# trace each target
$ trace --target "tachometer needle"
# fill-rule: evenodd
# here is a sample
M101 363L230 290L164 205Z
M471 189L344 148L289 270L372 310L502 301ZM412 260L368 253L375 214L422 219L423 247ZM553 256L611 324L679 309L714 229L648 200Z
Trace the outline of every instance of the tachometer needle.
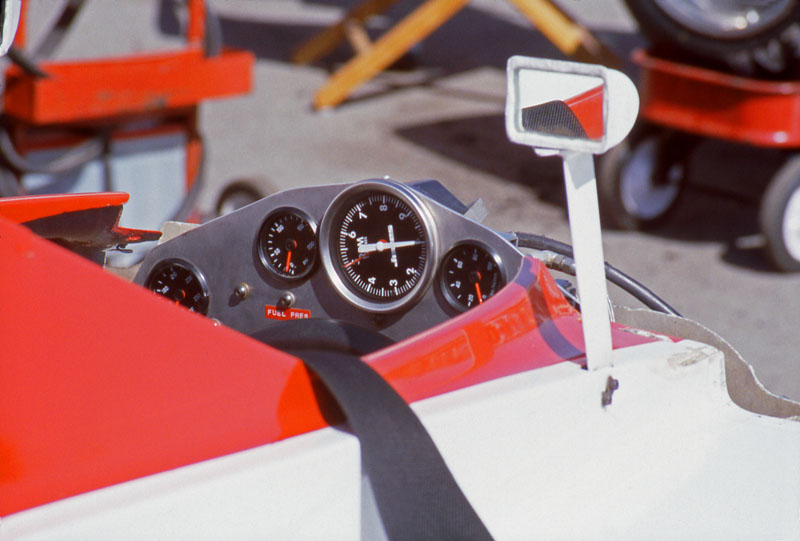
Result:
M343 268L348 268L353 265L357 263L365 257L367 256L363 256L351 261L343 266L345 267Z

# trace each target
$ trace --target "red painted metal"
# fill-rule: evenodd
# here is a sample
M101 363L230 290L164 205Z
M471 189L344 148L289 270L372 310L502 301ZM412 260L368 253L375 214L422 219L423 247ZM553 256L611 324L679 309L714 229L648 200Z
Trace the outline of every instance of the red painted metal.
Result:
M587 135L591 139L601 139L604 134L603 109L603 99L604 85L601 84L596 87L564 101L578 119Z
M249 92L252 85L251 75L254 58L252 53L245 51L227 50L216 56L205 57L201 48L191 48L187 50L114 59L47 62L40 63L40 67L49 74L49 78L35 78L13 65L7 70L4 94L4 114L38 125L76 122L107 117L131 115L195 105L205 99L239 94Z
M71 194L64 194L37 196L27 196L0 198L0 216L17 223L23 223L42 218L70 212L113 206L121 206L130 199L128 193L103 192L105 193Z
M183 50L124 57L93 60L40 62L39 67L50 76L40 79L12 65L6 71L3 97L4 117L12 140L21 154L37 148L57 148L65 144L78 144L77 138L93 130L112 132L114 138L146 135L149 129L132 131L127 121L132 120L138 125L157 126L157 130L180 130L186 134L186 184L189 189L197 177L202 159L203 145L197 126L197 105L202 100L246 93L252 89L253 54L248 51L225 49L218 55L207 57L202 48L205 31L205 5L203 0L188 0L187 47ZM23 1L19 28L14 45L23 49L26 39L27 4Z
M188 5L188 18L186 34L186 38L188 43L196 45L202 44L204 38L206 17L205 8L205 0L189 0Z
M767 147L800 147L800 81L778 82L751 79L669 61L651 56L643 50L634 52L633 59L642 68L639 88L641 97L641 116L649 121L665 126L698 134Z
M7 309L0 310L0 367L0 515L9 514L72 495L260 445L324 427L323 405L317 402L308 371L297 359L188 311L120 278L0 217L0 295ZM409 402L498 377L567 361L584 363L580 316L564 301L547 270L537 260L527 259L518 277L493 298L473 310L366 358ZM614 347L624 347L649 340L614 327Z
M202 47L205 30L206 15L204 0L190 0L188 4L187 46L184 50L93 60L39 62L38 67L48 74L47 78L36 77L13 65L7 68L3 99L4 114L34 125L83 122L89 120L141 114L195 106L204 99L234 95L249 92L252 86L253 53L247 51L226 49L216 56L206 57ZM27 3L23 1L18 31L14 43L16 47L23 48L26 40Z

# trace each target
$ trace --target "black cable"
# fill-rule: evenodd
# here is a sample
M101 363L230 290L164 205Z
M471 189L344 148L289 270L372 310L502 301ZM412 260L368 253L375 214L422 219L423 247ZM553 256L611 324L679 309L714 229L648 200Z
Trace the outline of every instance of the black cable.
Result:
M651 290L630 276L606 262L605 265L606 279L619 287L637 299L650 309L667 314L682 317L679 313ZM551 262L555 267L555 269L575 276L574 256L572 247L565 243L539 235L521 232L516 232L518 246L532 249L555 252L565 259L556 259Z

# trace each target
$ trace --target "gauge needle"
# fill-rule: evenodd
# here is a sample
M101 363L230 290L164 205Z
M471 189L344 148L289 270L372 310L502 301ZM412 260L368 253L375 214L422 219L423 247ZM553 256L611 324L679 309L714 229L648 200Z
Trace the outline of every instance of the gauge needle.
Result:
M476 294L477 292L477 298L480 305L482 302L482 297L480 287L478 282L475 283Z
M292 251L290 249L287 253L287 259L285 267L284 272L289 272L291 259L292 255Z
M395 240L394 236L393 225L389 224L388 229L389 243L391 251L391 261L396 268L398 265L396 251Z
M343 268L348 268L353 265L357 263L365 257L367 256L363 256L351 261L343 266L345 267Z

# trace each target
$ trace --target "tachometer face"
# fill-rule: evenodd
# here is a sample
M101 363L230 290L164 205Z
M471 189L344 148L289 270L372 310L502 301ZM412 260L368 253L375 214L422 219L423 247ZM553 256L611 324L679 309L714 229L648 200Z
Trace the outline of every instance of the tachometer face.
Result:
M434 264L435 242L432 237L426 211L411 194L393 184L366 189L364 184L358 184L353 190L346 192L332 204L320 230L328 244L323 250L324 257L330 261L332 281L339 291L351 302L364 309L379 312L393 311L417 299L427 284Z
M258 250L260 259L267 269L281 278L289 280L298 280L308 275L313 268L317 255L317 245L316 232L312 220L303 213L294 209L279 209L268 216L259 232L258 241Z
M204 279L200 273L189 264L179 260L171 259L162 261L153 268L145 282L145 287L158 294L163 296L177 304L181 305L192 311L207 315L209 304L208 290Z
M475 243L465 243L456 246L448 252L444 258L440 276L440 283L447 299L451 305L460 310L465 310L480 304L494 295L505 283L502 270L497 258L485 248Z

